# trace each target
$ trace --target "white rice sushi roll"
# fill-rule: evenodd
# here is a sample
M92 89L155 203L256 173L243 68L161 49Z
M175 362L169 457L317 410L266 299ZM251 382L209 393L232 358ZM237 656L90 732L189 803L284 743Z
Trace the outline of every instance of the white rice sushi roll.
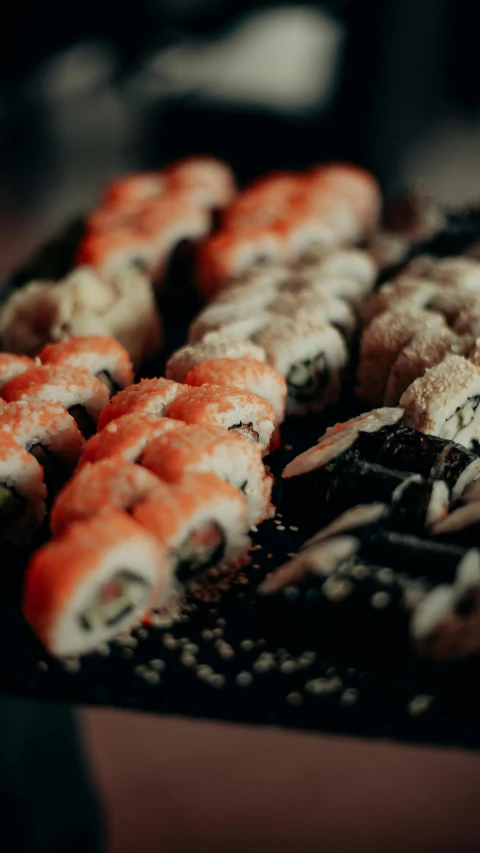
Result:
M324 276L318 277L312 273L307 269L284 284L282 289L296 293L307 287L311 292L347 301L357 312L365 299L365 287L359 282L349 278L332 276L328 277Z
M200 343L185 346L179 349L171 356L166 365L166 377L177 382L183 382L187 373L199 364L212 358L221 358L236 359L251 358L264 363L266 359L264 350L259 346L248 340L236 340L221 332L211 332Z
M93 650L101 644L130 629L140 622L149 608L159 606L168 600L172 587L172 559L155 537L124 513L112 512L102 516L75 523L68 527L63 534L40 549L33 555L26 574L23 607L25 619L48 651L55 656L80 655Z
M73 368L84 368L103 382L111 393L115 393L133 383L134 379L133 367L128 352L115 338L93 335L72 338L56 343L46 345L39 354L40 361L44 364L58 365Z
M403 276L385 284L367 300L361 311L362 319L365 325L369 324L374 317L388 310L394 309L398 310L404 306L422 309L430 309L440 287L437 283L420 278L416 278L408 276Z
M270 305L269 310L274 313L293 318L298 321L310 319L321 324L330 324L338 328L347 339L351 338L357 326L356 316L348 302L322 293L314 292L307 286L296 293L288 292L281 292Z
M248 338L271 320L270 314L265 311L257 310L260 306L246 304L241 306L237 304L231 305L225 302L218 304L214 302L201 312L189 327L188 343L196 343L202 341L207 334L219 330L233 338ZM270 300L266 301L265 308Z
M35 361L27 356L14 354L7 352L2 352L0 355L0 391L5 384L18 375L27 371L34 367L35 367Z
M425 433L452 440L466 447L471 447L473 442L480 440L480 369L460 355L448 355L442 362L429 370L410 385L400 399L400 406L405 409L404 424Z
M255 340L265 351L268 363L284 376L287 382L287 399L286 412L292 414L304 414L310 411L318 411L338 400L341 388L341 374L347 363L348 355L344 340L341 335L333 326L314 323L304 319L296 321L286 317L278 316L275 321L256 335Z
M390 370L402 349L408 344L417 330L439 330L446 327L444 318L438 313L419 310L413 307L409 309L387 311L377 316L363 332L360 347L360 360L357 376L356 394L361 400L376 406L383 405Z
M46 511L45 501L46 497L43 470L37 459L18 444L9 432L0 432L0 532L3 540L18 545L26 543L37 528L42 524Z
M378 267L370 253L360 249L350 248L342 248L321 253L317 259L308 258L298 263L297 267L302 271L306 271L308 275L328 278L333 277L350 279L362 285L365 293L373 288L378 274Z

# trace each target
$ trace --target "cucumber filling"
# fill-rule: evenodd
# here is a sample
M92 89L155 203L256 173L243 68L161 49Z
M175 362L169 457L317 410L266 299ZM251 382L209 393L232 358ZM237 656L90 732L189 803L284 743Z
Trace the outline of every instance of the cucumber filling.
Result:
M177 562L176 571L177 577L181 580L188 580L200 572L215 565L222 559L225 549L225 538L222 530L215 522L208 522L199 528L192 531L175 551L175 557Z
M245 424L243 423L239 423L231 426L227 430L234 432L239 435L246 438L253 443L257 443L259 440L259 434L254 429L252 423Z
M68 409L69 414L73 417L84 437L87 438L91 437L96 431L96 425L93 420L82 405L76 404Z
M325 354L321 353L314 358L294 363L289 370L286 378L288 390L288 396L296 402L303 403L308 403L317 399L328 381L328 371L324 355Z
M96 374L96 378L100 380L107 388L109 390L110 396L112 396L122 389L120 388L107 371L102 371Z
M114 627L120 624L125 617L144 602L146 603L151 586L141 577L125 568L119 571L95 591L90 603L79 615L80 626L86 631L107 627Z

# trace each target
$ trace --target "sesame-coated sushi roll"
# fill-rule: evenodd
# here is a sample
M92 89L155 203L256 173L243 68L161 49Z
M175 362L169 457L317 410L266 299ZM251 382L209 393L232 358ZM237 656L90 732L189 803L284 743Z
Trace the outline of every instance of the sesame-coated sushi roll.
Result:
M17 443L8 432L0 432L0 519L1 535L4 540L16 544L25 544L42 523L45 516L45 509L46 488L44 482L43 469L36 459Z
M240 490L247 500L249 522L250 526L259 523L273 514L273 508L271 503L272 477L266 474L259 446L219 427L209 426L183 425L183 429L179 428L149 442L140 463L170 484L180 482L187 472L211 472Z
M269 306L270 312L301 320L310 319L321 324L330 324L336 327L347 339L351 338L358 324L355 314L348 302L338 298L332 297L325 293L317 292L307 286L295 292L289 291L282 291Z
M405 308L398 311L393 310L387 311L376 317L363 332L360 347L360 362L357 374L356 394L360 399L373 405L382 405L391 368L401 351L409 342L417 330L441 330L446 325L443 317L438 313Z
M6 352L2 352L0 355L0 391L7 382L19 375L34 367L35 367L35 361L29 357Z
M258 294L275 294L277 290L292 274L290 267L283 263L265 262L248 269L240 275L234 277L228 285L216 295L216 302L242 302L247 298L254 301Z
M233 340L221 332L213 332L208 334L204 340L194 345L187 345L177 350L168 360L166 366L166 377L177 382L183 382L187 373L197 365L211 358L217 358L240 359L251 358L264 363L266 359L264 350L259 346L248 340Z
M448 355L441 363L432 368L423 376L416 379L403 394L399 404L405 409L404 423L429 435L436 435L442 438L451 439L468 448L480 440L480 369L462 356Z
M309 203L295 206L291 215L287 215L274 224L274 230L278 237L288 262L294 263L300 259L322 251L326 248L335 247L340 241L340 237L333 223L328 222L329 216L319 216Z
M8 432L22 447L33 455L42 465L49 492L63 484L75 467L85 447L85 441L74 419L61 404L32 400L23 400L9 403L2 409L1 428L2 432Z
M16 402L24 399L60 403L67 409L77 423L81 432L87 437L94 433L99 416L109 400L109 392L104 384L84 369L42 364L15 378L5 385L2 391L3 398L8 402Z
M275 411L271 405L253 394L224 386L210 385L190 388L186 386L167 408L166 416L192 424L219 426L242 436L253 443L259 443L264 450L268 448L275 424Z
M417 308L424 310L431 309L440 288L437 283L429 280L404 275L391 282L387 282L375 293L370 297L362 307L361 313L364 324L368 325L374 317L386 311L399 310L403 307Z
M93 335L82 337L73 338L53 344L48 344L39 354L40 361L44 364L51 364L75 368L79 367L87 370L103 382L111 393L115 393L131 384L134 379L133 367L128 353L122 345L112 338Z
M168 497L168 487L149 471L132 463L122 463L117 459L105 459L98 462L85 464L66 485L56 498L52 509L50 523L52 534L57 535L72 522L85 519L114 509L130 511L136 503L149 497L157 491Z
M465 257L450 257L437 260L432 269L430 275L433 279L443 285L455 285L469 290L474 293L480 293L480 262L476 259Z
M223 208L232 201L236 193L235 177L230 167L225 163L212 157L197 156L186 158L176 162L167 168L164 173L168 183L168 190L183 193L194 203L206 208L213 209Z
M189 343L200 343L210 333L219 332L233 340L244 339L252 337L274 319L268 311L257 311L244 307L240 308L214 304L209 307L207 314L200 317L190 327L188 339Z
M207 384L224 385L250 392L271 404L275 410L277 425L284 420L287 388L285 379L280 373L270 366L251 359L241 359L213 358L201 363L188 372L185 378L185 384L192 386L199 386Z
M470 347L470 339L456 335L452 330L447 327L443 329L430 329L417 331L409 342L402 350L391 368L386 388L384 401L386 406L396 406L403 393L416 378L423 376L428 369L440 363L446 355L450 353L466 355Z
M304 259L298 263L298 269L302 272L306 272L317 277L337 278L346 278L360 283L363 287L365 295L373 288L378 274L377 266L369 252L354 248L341 248L321 253L315 258Z
M85 464L99 461L103 459L112 458L126 462L138 462L145 447L149 441L180 426L185 427L184 422L134 411L133 413L124 415L111 421L98 433L89 439L79 463L79 468Z
M228 284L232 278L266 261L278 262L284 258L284 250L281 238L269 228L247 227L232 229L223 229L210 237L200 246L198 256L196 280L201 293L206 300L210 300Z
M174 561L176 578L183 582L188 582L203 571L220 563L232 563L244 558L250 545L250 540L246 533L248 525L246 500L239 490L210 473L187 474L181 484L172 486L168 499L156 498L137 504L133 510L133 518L154 535L162 547L168 551Z
M78 655L93 650L98 645L131 628L140 621L148 609L165 602L170 595L172 578L170 558L153 536L124 513L111 512L104 515L73 524L60 536L41 548L33 555L27 570L24 589L23 612L27 622L48 651L55 656Z
M358 281L350 278L343 278L335 276L328 277L323 275L317 276L313 268L306 268L283 284L282 290L296 294L305 291L314 295L344 300L358 313L364 299L364 285Z
M103 200L106 205L111 206L121 206L158 197L164 193L167 182L165 176L160 172L144 172L142 173L130 174L114 180L107 185L103 195Z
M134 412L150 414L154 414L160 417L164 415L168 406L182 389L178 383L162 378L142 379L138 384L132 385L115 395L105 407L102 412L98 424L98 431L102 430L109 422L125 414Z
M338 400L341 388L341 374L347 362L347 350L341 334L332 326L311 322L306 319L294 320L279 315L274 322L255 335L255 340L265 351L268 363L285 377L287 384L287 413L296 414L304 414L309 411L317 411Z

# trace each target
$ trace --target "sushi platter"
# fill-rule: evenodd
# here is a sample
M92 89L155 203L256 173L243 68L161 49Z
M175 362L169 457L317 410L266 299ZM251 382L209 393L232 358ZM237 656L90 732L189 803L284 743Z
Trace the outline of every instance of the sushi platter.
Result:
M480 229L479 213L440 213L434 230L422 230L421 215L407 234L381 234L371 178L331 215L332 191L319 166L311 172L309 187L319 184L321 201L312 216L311 199L292 173L262 179L236 196L229 171L205 168L197 183L191 166L117 181L106 190L104 206L72 226L8 283L0 321L2 401L0 408L0 454L29 470L38 492L26 492L10 471L1 479L33 509L33 529L26 536L6 493L0 617L0 693L412 742L480 748L480 512L480 456L474 415L480 394L480 357L476 351L480 264L475 253ZM175 553L175 572L163 543L191 517L208 520ZM176 223L168 252L156 235L154 252L146 233L165 234L165 216ZM281 203L296 211L265 227L267 211ZM107 571L107 583L92 596L86 579ZM173 203L142 207L172 185ZM209 209L223 208L222 225L210 234ZM139 610L147 582L157 597ZM131 217L141 209L142 225L129 233ZM238 257L253 255L244 271L235 269ZM341 246L328 244L336 227L342 232ZM48 302L48 322L32 322ZM71 471L50 470L52 455ZM315 258L307 257L304 241L315 244ZM128 300L121 315L113 309L120 298ZM123 570L110 578L107 569L113 563ZM156 283L142 291L144 278ZM37 280L50 280L41 292Z

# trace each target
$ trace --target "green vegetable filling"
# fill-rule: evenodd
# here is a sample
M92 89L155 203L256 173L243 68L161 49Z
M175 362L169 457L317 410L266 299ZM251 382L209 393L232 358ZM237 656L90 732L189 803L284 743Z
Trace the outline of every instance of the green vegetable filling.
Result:
M146 605L150 586L145 580L127 569L118 572L99 588L95 592L90 604L82 612L79 616L81 627L87 631L105 627L114 627L120 624L125 617L145 601Z
M296 402L303 403L308 403L313 401L318 398L320 393L328 382L328 373L323 352L312 359L307 359L296 363L292 365L286 377L288 389L288 396Z

